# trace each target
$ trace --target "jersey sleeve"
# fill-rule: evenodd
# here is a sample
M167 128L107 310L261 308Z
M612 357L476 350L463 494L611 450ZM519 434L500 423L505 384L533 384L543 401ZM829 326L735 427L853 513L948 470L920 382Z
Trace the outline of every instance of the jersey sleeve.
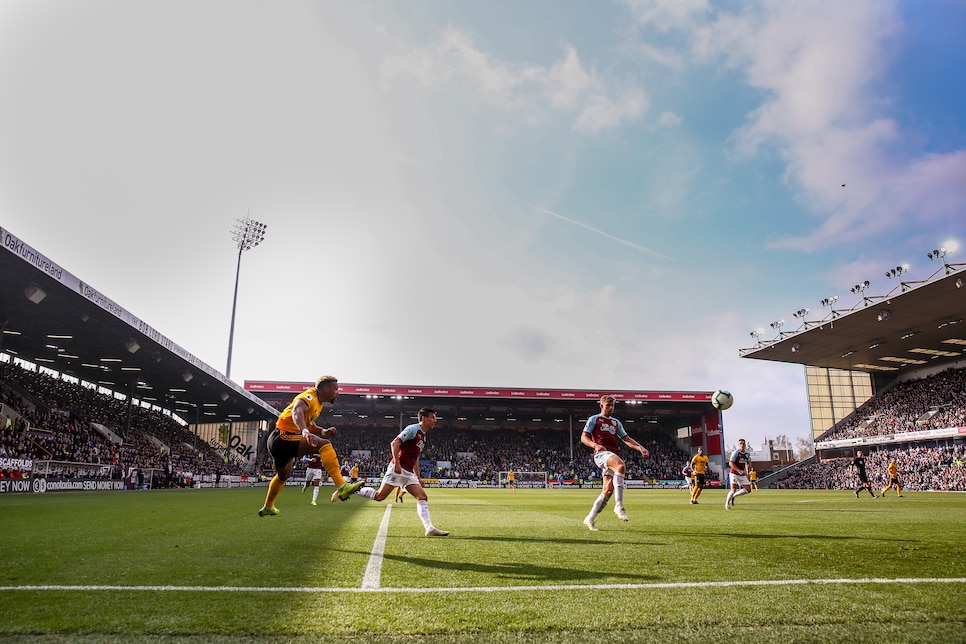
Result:
M615 419L617 423L617 437L622 439L628 436L628 435L622 424L619 420Z
M584 433L591 434L595 425L597 419L599 415L595 414L589 417L587 421L583 430Z
M411 440L415 437L417 432L419 428L418 424L408 426L399 433L397 437L403 442Z

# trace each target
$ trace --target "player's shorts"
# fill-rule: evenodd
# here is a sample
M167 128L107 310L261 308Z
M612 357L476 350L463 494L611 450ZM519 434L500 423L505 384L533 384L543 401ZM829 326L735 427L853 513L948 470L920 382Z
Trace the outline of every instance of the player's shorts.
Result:
M318 468L306 468L305 481L313 481L322 479L322 469Z
M702 473L694 474L694 481L698 488L704 489L706 484L706 474Z
M692 487L693 483L693 479L689 476L685 476L684 478L686 483L688 487Z
M858 478L861 484L868 484L869 480L867 474L863 473L859 473L861 474L858 474Z
M267 448L274 460L276 470L288 464L296 458L299 450L300 440L296 441L289 441L281 438L279 430L275 427L269 435L267 442Z
M401 468L401 473L397 474L394 468L394 464L390 462L382 480L382 484L384 484L404 489L413 484L419 485L420 481L418 476L412 472Z
M601 469L602 475L606 476L615 474L616 473L608 469L607 464L610 457L615 454L613 451L602 450L595 453L593 457L594 463Z
M732 472L730 475L730 484L733 486L737 485L745 487L743 486L751 487L751 483L747 475L739 475Z
M890 477L889 480L887 487L890 486L894 485L898 487L902 487L901 481L899 477L895 476L896 477Z

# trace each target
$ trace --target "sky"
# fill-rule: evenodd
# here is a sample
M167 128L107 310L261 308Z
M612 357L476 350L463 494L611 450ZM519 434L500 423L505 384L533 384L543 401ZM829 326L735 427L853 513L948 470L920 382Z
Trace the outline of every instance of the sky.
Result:
M810 437L804 367L738 358L751 334L805 307L821 318L820 300L835 294L845 309L855 303L848 287L867 279L872 293L892 290L883 272L903 264L920 280L935 271L925 254L942 243L955 250L963 236L966 195L966 4L960 0L815 2L666 0L485 2L204 0L196 2L6 0L0 4L0 225L216 369L225 370L238 249L230 230L246 216L268 225L264 242L242 255L231 371L233 380L311 381L330 372L346 383L692 391L731 390L736 404L725 415L725 440Z

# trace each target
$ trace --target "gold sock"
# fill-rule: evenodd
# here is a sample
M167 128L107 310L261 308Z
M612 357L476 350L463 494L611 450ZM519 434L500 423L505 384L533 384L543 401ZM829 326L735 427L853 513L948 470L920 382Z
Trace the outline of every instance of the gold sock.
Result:
M276 474L271 480L268 489L265 502L265 507L273 507L275 500L281 491L285 484L284 482L279 479Z
M319 453L322 462L327 472L332 479L336 487L338 488L344 485L345 481L341 473L340 465L334 449L331 444L327 443L321 448Z

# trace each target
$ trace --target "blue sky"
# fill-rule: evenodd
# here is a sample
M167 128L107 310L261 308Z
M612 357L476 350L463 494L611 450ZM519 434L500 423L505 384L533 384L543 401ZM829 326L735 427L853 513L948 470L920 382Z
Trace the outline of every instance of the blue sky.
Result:
M734 391L737 403L726 415L726 441L809 434L803 368L738 359L752 331L805 306L821 317L820 299L834 294L850 306L848 286L869 278L872 292L890 290L883 271L907 263L915 278L932 273L925 252L945 242L958 249L966 200L965 4L961 2L704 2L697 0L586 2L125 2L3 2L0 18L0 224L212 366L224 369L236 256L229 229L246 213L269 225L265 242L244 255L232 366L233 379L308 380L329 372L348 382L443 385Z

